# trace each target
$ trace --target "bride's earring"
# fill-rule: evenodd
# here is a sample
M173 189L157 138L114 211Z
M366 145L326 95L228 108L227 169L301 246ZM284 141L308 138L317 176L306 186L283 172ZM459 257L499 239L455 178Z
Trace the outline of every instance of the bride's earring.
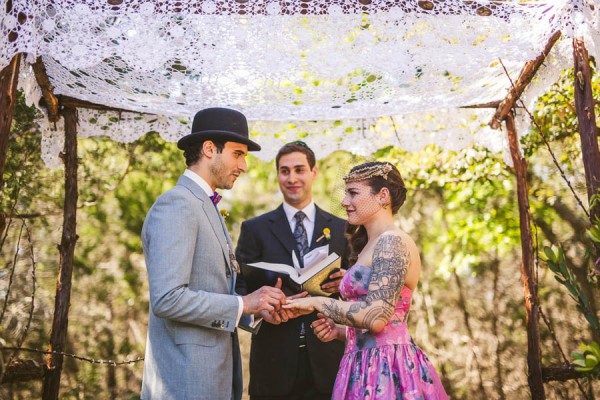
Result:
M384 199L380 199L379 203L381 207L385 210L387 210L388 205L385 201Z

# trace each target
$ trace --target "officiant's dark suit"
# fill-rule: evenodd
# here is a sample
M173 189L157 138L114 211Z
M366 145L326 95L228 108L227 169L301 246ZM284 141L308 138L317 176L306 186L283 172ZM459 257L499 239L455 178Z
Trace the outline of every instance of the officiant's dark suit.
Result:
M311 232L308 242L310 250L328 244L330 251L343 256L342 267L347 268L347 243L344 236L345 221L317 207L312 200L312 180L316 175L314 155L306 145L295 142L283 147L277 155L278 178L286 205L281 205L276 209L242 223L236 254L240 263L263 262L292 264L292 251L298 250L294 227L293 214L297 210L305 210L308 215L305 220ZM250 360L250 374L249 393L252 400L271 399L330 399L333 386L345 345L341 342L335 341L327 343L320 342L309 327L316 318L316 313L288 320L277 325L264 322L259 332L252 336ZM275 273L264 272L263 281L253 281L254 275L242 276L238 281L238 292L255 288L262 284L276 284ZM326 228L331 232L328 236L323 233ZM287 178L281 174L291 174Z

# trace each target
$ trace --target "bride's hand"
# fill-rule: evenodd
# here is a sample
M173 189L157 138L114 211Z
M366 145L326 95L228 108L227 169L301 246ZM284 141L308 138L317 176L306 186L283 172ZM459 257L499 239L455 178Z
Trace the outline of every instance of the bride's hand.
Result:
M337 326L333 320L318 312L319 319L315 320L311 325L314 333L320 341L325 342L329 342L337 338Z
M296 298L292 299L288 298L285 304L281 307L288 310L292 310L295 313L302 315L306 315L312 313L315 309L315 298L311 297L305 297L301 298Z

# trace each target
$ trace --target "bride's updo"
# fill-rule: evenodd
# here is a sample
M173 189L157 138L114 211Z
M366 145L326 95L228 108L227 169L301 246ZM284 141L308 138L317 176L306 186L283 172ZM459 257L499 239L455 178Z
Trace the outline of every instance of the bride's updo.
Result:
M355 182L362 182L370 187L372 194L377 194L384 187L388 189L390 193L391 205L392 214L396 214L405 201L406 197L406 188L402 178L397 168L392 164L388 162L380 162L377 161L360 164L352 168L348 174L343 178L346 183ZM361 225L354 225L346 223L346 234L350 247L349 265L353 265L356 261L360 252L362 251L368 240L366 229Z

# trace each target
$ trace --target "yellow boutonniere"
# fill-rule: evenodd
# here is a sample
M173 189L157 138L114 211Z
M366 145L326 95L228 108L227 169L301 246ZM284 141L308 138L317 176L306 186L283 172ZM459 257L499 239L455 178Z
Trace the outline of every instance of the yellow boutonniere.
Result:
M220 208L220 213L223 218L226 219L229 215L229 213L227 209L223 208L221 210Z
M329 228L327 228L327 227L323 229L322 234L316 241L317 242L318 242L323 239L328 240L330 240L331 236L331 232Z

